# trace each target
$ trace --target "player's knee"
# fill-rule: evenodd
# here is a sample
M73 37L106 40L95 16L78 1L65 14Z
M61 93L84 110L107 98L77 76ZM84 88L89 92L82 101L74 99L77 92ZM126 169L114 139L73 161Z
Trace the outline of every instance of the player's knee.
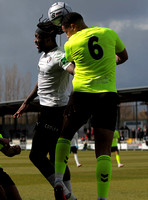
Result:
M31 151L29 155L29 159L30 159L32 163L36 164L38 161L38 159L36 155Z
M42 155L38 152L31 151L29 155L29 158L32 163L37 167L39 167L41 164L42 163L45 161L46 157Z

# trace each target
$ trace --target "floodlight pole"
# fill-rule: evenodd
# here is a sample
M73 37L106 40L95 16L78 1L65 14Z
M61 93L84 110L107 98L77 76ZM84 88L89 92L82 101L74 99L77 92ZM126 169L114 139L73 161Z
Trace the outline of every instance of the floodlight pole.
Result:
M62 47L61 35L60 34L59 41L59 46Z

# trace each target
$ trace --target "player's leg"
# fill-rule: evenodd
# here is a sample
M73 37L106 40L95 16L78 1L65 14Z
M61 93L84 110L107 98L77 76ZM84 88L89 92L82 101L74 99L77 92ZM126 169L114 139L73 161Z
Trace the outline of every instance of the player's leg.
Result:
M113 135L113 131L112 131L105 129L98 128L94 128L95 142L95 149L97 161L96 174L97 180L97 184L98 200L104 200L106 199L108 194L111 177L111 147Z
M85 93L84 95L79 93L73 93L70 97L70 99L67 107L65 111L63 123L63 128L61 133L61 137L59 138L56 146L55 161L55 165L56 181L58 180L59 174L62 176L64 174L68 160L70 152L71 146L71 141L76 131L84 124L85 124L90 116L89 110L87 108L86 110L85 101L86 103ZM61 180L64 177L60 177Z
M73 193L71 183L70 176L71 178L70 173L70 171L68 166L66 166L65 175L64 173L63 182L64 184L71 194L70 199L71 200L76 200L76 198Z
M119 152L118 147L115 148L117 148L115 152L117 164L119 168L124 166L120 161L120 156Z
M52 107L42 106L41 109L41 115L39 121L37 124L35 128L35 133L33 138L32 147L30 154L30 158L31 160L49 182L54 188L54 183L55 177L54 173L55 173L54 165L55 155L55 149L56 145L59 135L59 131L61 130L63 117L63 113L65 109L65 107ZM47 157L48 152L50 154L50 158Z
M76 131L84 124L85 124L87 119L88 119L88 115L84 112L87 112L83 108L83 103L81 107L79 103L78 105L77 97L76 99L74 94L70 98L69 103L67 107L65 112L63 124L63 128L61 133L61 137L59 138L56 146L55 163L55 186L57 187L62 182L64 173L65 171L69 156L71 147L71 140L73 137ZM78 96L78 98L79 99L83 102L84 102L83 99ZM55 197L58 192L55 191ZM83 109L83 113L82 111Z
M56 149L57 153L58 151L61 153L57 154L60 156L55 156L55 196L56 200L66 200L64 199L76 200L76 197L73 195L72 190L70 178L71 177L67 178L68 168L67 163L68 161L68 157L70 153L69 149L70 147L70 141L64 138L61 138L60 140L59 138ZM67 160L66 161L65 157L67 158ZM64 161L62 160L65 159ZM66 155L64 156L62 155ZM63 144L65 145L62 145Z
M59 138L56 146L55 161L55 196L56 200L61 200L68 199L70 197L71 193L67 190L66 191L65 185L63 181L64 176L66 168L68 162L68 158L70 153L70 140L63 138ZM64 191L64 195L63 193Z
M71 148L74 156L74 159L76 163L77 167L81 167L83 165L79 163L79 161L77 151L77 147L76 146L72 146Z
M1 184L0 187L0 199L3 200L7 200L6 193L5 195L5 191L2 186Z
M96 173L97 179L97 186L98 200L106 200L108 195L110 182L111 178L111 148L114 131L116 123L117 109L117 105L118 99L116 94L114 93L104 93L96 95L96 96L94 104L93 116L92 121L92 126L94 127L95 143L95 149L97 161Z
M0 199L5 200L21 200L21 197L17 188L15 184L9 175L1 169L0 170L0 187L1 185L0 190Z
M17 188L16 185L11 185L5 188L5 192L7 195L7 200L19 200L23 199L21 198Z
M35 128L34 133L33 139L32 142L32 146L29 157L30 159L33 163L39 170L42 174L48 181L52 186L53 188L54 186L54 179L55 181L54 172L54 163L51 162L47 156L47 155L49 151L49 134L46 133L48 132L44 130L43 132L39 131L39 128Z
M65 195L68 196L72 195L72 190L70 178L70 171L67 165L66 168L63 178L63 183L62 187L63 185L63 190ZM56 144L58 139L59 138L55 139L52 138L50 142L49 140L49 148L50 146L49 150L49 154L51 163L55 163L55 152ZM55 183L55 170L53 175L52 173L53 181L54 181L53 186ZM48 179L49 179L52 177L50 176Z

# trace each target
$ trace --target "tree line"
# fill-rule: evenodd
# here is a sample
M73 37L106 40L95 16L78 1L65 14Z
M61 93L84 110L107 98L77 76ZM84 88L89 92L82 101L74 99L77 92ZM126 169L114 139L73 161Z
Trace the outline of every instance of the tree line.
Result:
M5 101L18 100L26 98L31 89L32 76L30 72L26 72L26 73L22 75L18 69L17 65L15 63L12 67L6 66L3 69L0 65L0 102Z

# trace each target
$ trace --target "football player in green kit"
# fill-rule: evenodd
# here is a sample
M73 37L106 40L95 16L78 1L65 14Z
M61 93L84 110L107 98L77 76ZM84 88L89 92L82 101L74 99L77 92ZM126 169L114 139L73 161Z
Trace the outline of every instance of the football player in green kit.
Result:
M120 156L117 142L121 142L120 141L119 131L117 130L114 131L114 132L112 144L111 152L115 152L116 158L117 163L119 168L123 167L125 165L121 163L120 162Z
M20 200L22 199L16 186L14 182L10 176L5 172L1 166L0 167L0 200ZM1 133L0 135L0 150L2 153L8 157L12 157L21 153L21 149L19 145L15 145L11 146L8 139L4 138L3 137Z
M95 27L88 27L83 20L83 17L78 13L72 12L63 17L62 23L62 28L69 40L65 44L65 56L67 60L75 63L74 77L73 82L73 91L71 94L64 116L63 127L60 138L59 138L56 146L55 165L55 196L56 200L66 199L63 194L62 187L63 173L64 175L70 152L70 142L77 130L91 117L91 124L94 129L95 141L95 150L97 162L96 170L97 184L97 193L98 197L97 200L106 200L108 195L109 188L111 177L111 146L116 123L117 107L119 101L116 88L116 65L123 63L128 59L128 55L124 45L115 31L109 28Z

